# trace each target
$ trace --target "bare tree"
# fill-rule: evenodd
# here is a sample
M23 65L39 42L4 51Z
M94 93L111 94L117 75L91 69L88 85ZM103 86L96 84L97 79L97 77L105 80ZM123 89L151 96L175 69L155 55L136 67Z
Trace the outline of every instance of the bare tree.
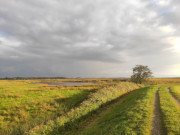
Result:
M136 65L133 69L133 75L131 77L131 81L135 82L136 83L140 83L140 84L147 81L148 79L152 77L152 73L148 66L140 65Z

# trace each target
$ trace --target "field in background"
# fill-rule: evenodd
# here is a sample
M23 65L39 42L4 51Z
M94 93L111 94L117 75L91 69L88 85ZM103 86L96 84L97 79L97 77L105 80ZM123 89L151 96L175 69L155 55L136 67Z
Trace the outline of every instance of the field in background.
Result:
M153 78L148 81L151 81L149 82L154 84L165 83L180 83L180 78Z
M148 87L139 89L140 87L144 87L143 85L139 85L129 82L129 79L53 79L19 80L0 80L0 134L4 135L33 134L69 134L67 135L76 134L101 134L99 133L108 134L124 133L131 134L150 134L153 128L152 124L153 120L153 110L155 94L156 89L160 88L158 92L159 96L162 120L161 124L165 132L171 133L175 134L180 131L180 123L176 121L180 121L180 111L175 102L171 98L171 94L180 101L180 78L153 78L148 82ZM78 85L49 85L43 83L61 83L63 82L81 82L90 83L92 84ZM99 113L100 120L95 117ZM172 91L168 93L168 87ZM106 108L112 108L107 111ZM121 128L123 124L126 127ZM117 100L117 104L113 103ZM141 119L141 123L137 122ZM85 128L86 132L82 132ZM95 120L93 123L91 119ZM111 130L106 131L107 128ZM123 99L123 102L119 101ZM172 117L171 120L168 118Z

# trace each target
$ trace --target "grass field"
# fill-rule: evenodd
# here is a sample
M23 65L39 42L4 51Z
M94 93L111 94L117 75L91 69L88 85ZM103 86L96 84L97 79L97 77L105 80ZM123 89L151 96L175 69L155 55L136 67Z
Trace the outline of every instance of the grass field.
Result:
M84 100L86 99L89 94L102 87L110 85L106 83L102 80L102 82L98 80L99 84L88 85L78 86L58 86L36 83L39 82L50 82L55 80L1 80L0 83L0 134L22 134L26 131L36 126L41 124L45 124L47 121L52 120L68 111L72 108L80 104ZM56 80L57 83L63 80ZM70 80L65 80L68 81Z
M119 97L120 96L136 89L140 86L133 83L125 82L124 83L120 83L119 85L103 88L98 90L94 93L89 96L87 100L83 101L83 103L78 107L73 109L65 115L61 117L57 118L57 120L55 121L50 122L49 124L41 127L36 130L36 129L31 131L31 134L58 134L63 132L67 129L65 128L70 128L76 125L78 121L81 117L83 117L96 110L102 105Z
M178 99L180 102L180 79L176 78L165 78L161 79L155 79L150 81L154 84L145 86L136 84L129 82L122 82L129 80L119 79L63 79L15 80L0 80L0 134L5 135L15 135L26 134L39 135L44 134L81 135L102 135L106 134L109 135L124 134L133 135L139 134L145 135L152 134L154 129L159 130L154 124L155 118L159 118L161 122L157 124L162 126L161 134L171 134L175 135L180 133L180 109L178 105ZM90 82L90 84L80 85L48 85L48 83L77 82ZM160 110L155 107L155 102L159 106ZM154 112L160 113L158 115L154 113ZM155 96L158 100L156 102ZM159 91L155 91L159 88Z

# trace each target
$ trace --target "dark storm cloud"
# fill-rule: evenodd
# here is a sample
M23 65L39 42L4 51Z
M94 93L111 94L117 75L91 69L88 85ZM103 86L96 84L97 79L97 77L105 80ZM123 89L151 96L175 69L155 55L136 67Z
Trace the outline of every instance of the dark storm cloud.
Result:
M149 1L137 0L133 1L127 0L128 1L117 0L113 1L107 0L98 0L94 1L82 0L69 0L65 1L61 0L39 0L35 1L29 0L24 1L20 0L15 1L11 0L7 1L0 1L0 65L0 75L5 76L82 76L86 77L91 76L128 76L133 65L140 63L144 63L149 65L156 64L156 66L152 66L155 71L161 66L165 66L168 64L179 64L176 59L180 57L170 49L173 45L166 41L169 37L178 37L179 22L178 5L178 1L161 1L163 0ZM162 63L161 59L167 56L167 52L169 57L166 59L167 61ZM156 62L154 62L154 58L156 55Z

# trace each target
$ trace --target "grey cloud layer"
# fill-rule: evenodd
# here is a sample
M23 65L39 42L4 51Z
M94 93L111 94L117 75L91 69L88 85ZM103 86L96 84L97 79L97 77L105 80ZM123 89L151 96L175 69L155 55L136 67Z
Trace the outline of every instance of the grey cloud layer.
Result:
M157 2L138 0L133 1L127 0L128 1L116 0L112 1L108 0L98 0L94 1L82 0L69 0L65 1L61 0L39 0L35 1L29 0L24 1L20 0L15 1L10 0L8 1L0 1L1 8L0 9L0 64L0 76L7 76L82 76L86 77L109 76L128 76L130 72L122 72L139 63L151 65L155 63L154 70L156 71L160 65L164 66L168 64L178 64L176 59L180 57L167 50L172 46L166 42L167 37L178 36L178 30L172 33L166 33L159 29L161 26L170 25L174 28L179 29L178 22L179 15L177 10L179 2L177 1L171 1L162 5L163 1L155 1ZM167 57L167 53L169 57L166 62L162 62L161 59ZM156 62L154 62L154 58L156 55Z

